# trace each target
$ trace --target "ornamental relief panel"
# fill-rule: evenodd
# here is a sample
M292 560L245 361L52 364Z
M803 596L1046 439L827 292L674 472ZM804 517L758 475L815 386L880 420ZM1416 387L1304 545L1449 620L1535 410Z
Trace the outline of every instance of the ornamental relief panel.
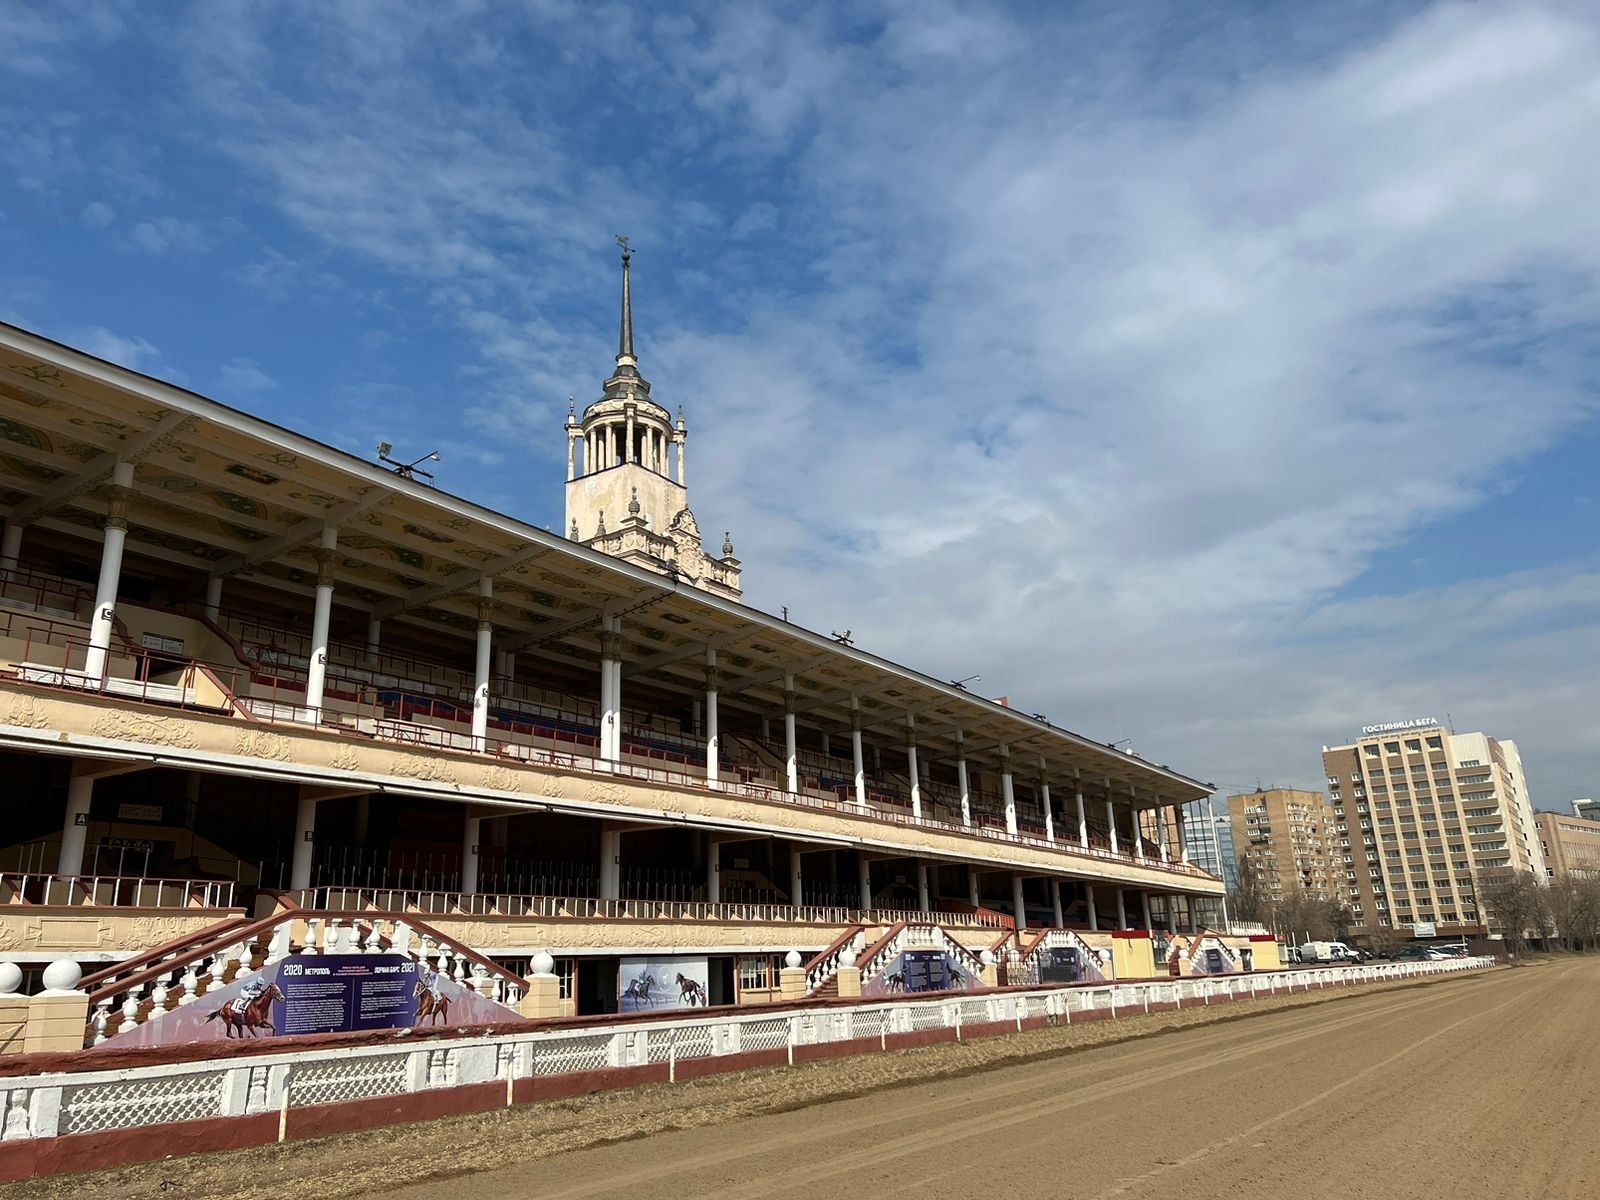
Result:
M237 755L280 762L289 762L293 760L293 745L288 737L263 730L247 729L240 732L237 737L235 751Z
M93 736L114 740L128 740L183 749L198 749L198 744L186 722L169 717L121 711L105 713L95 722L90 731Z
M7 707L4 718L5 723L14 727L38 729L47 727L49 721L36 699L30 696L18 696Z

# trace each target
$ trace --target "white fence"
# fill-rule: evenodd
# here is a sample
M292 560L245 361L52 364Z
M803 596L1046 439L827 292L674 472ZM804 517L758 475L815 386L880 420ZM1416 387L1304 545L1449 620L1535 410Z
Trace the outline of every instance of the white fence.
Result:
M665 1063L673 1079L680 1061L786 1049L791 1063L800 1047L874 1038L883 1046L896 1034L953 1028L958 1040L964 1026L1025 1023L1040 1017L1068 1025L1078 1015L1165 1005L1207 1005L1214 999L1246 999L1276 990L1315 991L1326 987L1468 971L1492 964L1490 958L1470 958L1016 991L919 999L900 995L883 1001L772 1012L753 1007L674 1021L629 1021L431 1041L405 1048L386 1046L307 1050L179 1064L0 1078L0 1137L7 1141L151 1126L179 1121L277 1112L281 1140L292 1110L317 1105L379 1098L470 1084L503 1082L509 1105L515 1080Z

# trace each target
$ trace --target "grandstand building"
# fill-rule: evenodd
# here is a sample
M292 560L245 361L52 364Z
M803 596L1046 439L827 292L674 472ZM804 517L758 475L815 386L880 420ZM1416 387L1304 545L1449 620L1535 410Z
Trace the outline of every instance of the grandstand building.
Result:
M772 999L782 958L869 943L899 922L920 919L976 956L1021 925L1076 928L1088 946L1110 945L1111 931L1185 922L1192 900L1221 895L1223 882L1190 862L1181 806L1209 793L1198 781L745 605L731 544L707 553L687 501L685 420L657 404L637 365L625 258L620 348L599 400L569 417L566 537L466 501L211 400L8 325L0 329L0 748L9 810L0 855L0 956L33 971L61 956L102 964L279 906L414 913L513 973L551 953L567 1012L616 1010L619 964L632 955L705 960L712 1003Z

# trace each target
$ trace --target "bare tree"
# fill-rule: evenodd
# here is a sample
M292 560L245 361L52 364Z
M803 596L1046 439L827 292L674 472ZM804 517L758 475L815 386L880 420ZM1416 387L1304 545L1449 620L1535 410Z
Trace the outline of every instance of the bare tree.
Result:
M1563 949L1570 951L1582 949L1592 945L1600 932L1600 879L1569 875L1552 880L1548 888L1548 909L1550 921Z
M1548 893L1543 881L1531 871L1503 870L1487 876L1479 892L1484 908L1500 931L1509 957L1515 961L1525 950L1529 935L1542 936L1548 924Z
M1270 924L1271 904L1267 887L1258 866L1241 857L1237 865L1237 885L1228 897L1230 915L1233 920L1246 923Z

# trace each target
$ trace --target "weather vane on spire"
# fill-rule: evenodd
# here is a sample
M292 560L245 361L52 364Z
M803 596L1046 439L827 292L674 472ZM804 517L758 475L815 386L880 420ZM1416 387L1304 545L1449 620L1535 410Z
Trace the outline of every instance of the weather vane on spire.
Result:
M629 237L625 235L615 235L615 241L621 248L624 261L628 260L631 256L632 250Z

